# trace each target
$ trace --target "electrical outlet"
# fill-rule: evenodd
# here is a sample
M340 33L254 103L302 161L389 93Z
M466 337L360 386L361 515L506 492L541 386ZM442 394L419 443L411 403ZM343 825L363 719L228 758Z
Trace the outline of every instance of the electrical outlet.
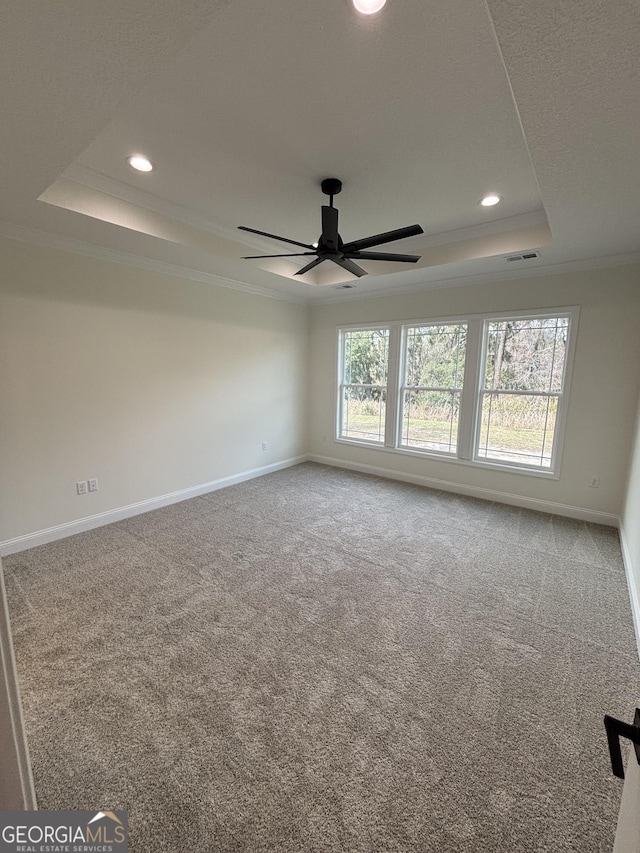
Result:
M85 481L79 481L76 483L77 493L79 495L83 495L87 494L87 482Z
M598 475L593 475L590 480L589 483L589 487L594 488L598 488L600 483L600 479Z
M97 492L98 490L98 481L96 478L92 478L87 481L88 483L88 491L91 492Z
M267 451L267 443L268 442L264 441L262 443L262 451Z

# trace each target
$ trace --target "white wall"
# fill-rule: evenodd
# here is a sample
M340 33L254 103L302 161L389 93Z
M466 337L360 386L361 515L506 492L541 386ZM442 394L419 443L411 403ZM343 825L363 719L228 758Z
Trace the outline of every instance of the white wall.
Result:
M0 243L0 542L294 457L306 451L308 309L304 306L7 240ZM99 492L78 497L75 484L92 476L99 479ZM261 448L261 441L269 442L266 454Z
M485 489L493 494L540 502L539 508L580 508L605 521L614 521L622 510L639 383L640 267L632 266L333 303L312 307L310 336L308 307L0 239L0 542L312 452L315 456L443 481L463 490ZM340 445L334 442L336 326L341 323L436 317L477 312L542 308L579 304L581 310L562 471L558 481ZM640 451L636 451L634 481L627 502L629 518L640 509ZM76 496L75 482L97 476L101 489L95 494ZM628 546L638 554L640 546L637 524ZM601 476L598 490L587 487L592 473ZM261 441L268 441L268 453L261 452Z
M629 462L629 475L621 519L620 528L623 551L639 653L640 655L640 406L639 404L635 428L634 442ZM629 749L626 767L626 775L613 853L640 853L640 772L633 750Z
M634 442L629 463L629 476L620 523L620 535L630 595L639 653L640 653L640 405L636 420ZM629 750L626 772L627 776L624 786L614 853L638 853L640 849L640 774L633 750Z
M480 494L483 488L501 498L510 495L536 508L576 514L570 510L577 508L587 518L615 524L622 507L640 374L639 344L640 310L640 268L636 265L609 269L427 291L421 293L337 302L312 308L311 342L312 388L310 428L310 452L317 458L332 458L344 464L367 466L406 475L438 479L459 489ZM581 307L561 475L558 481L515 473L497 471L335 443L334 438L336 348L337 324L433 318L496 311L560 307L576 305ZM601 477L597 490L588 485L592 473ZM364 291L366 280L358 285ZM637 500L640 509L640 484Z
M621 519L621 537L635 623L640 653L640 407L639 405L635 426L634 442L629 461L629 475Z

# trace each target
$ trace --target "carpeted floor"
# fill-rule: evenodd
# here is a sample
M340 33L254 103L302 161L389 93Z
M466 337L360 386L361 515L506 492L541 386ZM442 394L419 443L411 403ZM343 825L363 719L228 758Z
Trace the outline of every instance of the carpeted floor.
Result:
M611 850L622 784L611 775L602 718L605 711L630 721L640 693L640 672L617 533L611 529L308 464L6 558L5 573L39 807L129 809L132 853L337 853L509 853Z

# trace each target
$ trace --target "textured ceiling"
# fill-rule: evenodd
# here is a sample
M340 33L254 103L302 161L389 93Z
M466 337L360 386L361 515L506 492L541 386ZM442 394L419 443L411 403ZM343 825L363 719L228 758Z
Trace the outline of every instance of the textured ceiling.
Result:
M0 55L4 84L2 93L0 230L7 235L282 296L308 300L356 296L631 260L640 257L640 167L635 146L640 134L639 62L640 14L635 0L572 3L465 0L389 0L379 17L359 17L344 0L304 3L299 0L202 2L68 2L44 6L28 1L3 12ZM345 241L419 222L426 234L384 247L423 256L416 268L378 262L363 263L369 274L352 291L336 291L330 286L352 278L329 262L300 279L293 276L304 260L246 261L241 255L287 251L287 245L236 230L240 224L312 243L320 232L321 178L341 177L345 189L335 200ZM157 165L150 175L135 174L126 164L126 156L140 150ZM503 256L530 248L542 249L541 257L516 270ZM500 191L505 201L494 209L480 208L477 200L488 190Z

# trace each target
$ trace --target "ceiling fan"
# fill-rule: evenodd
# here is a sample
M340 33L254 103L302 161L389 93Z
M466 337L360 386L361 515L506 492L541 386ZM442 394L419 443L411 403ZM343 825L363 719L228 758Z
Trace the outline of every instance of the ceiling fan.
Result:
M368 273L353 261L386 261L414 263L421 259L419 255L398 254L362 251L373 247L424 233L422 227L417 224L353 241L344 244L338 232L338 210L333 205L333 197L342 191L342 182L336 178L326 178L321 183L322 192L330 197L329 205L322 205L322 233L316 245L307 244L276 235L243 226L237 226L242 230L268 237L303 248L309 251L286 254L247 256L243 259L252 259L280 257L316 256L313 260L295 274L301 275L309 271L327 259L360 278Z

